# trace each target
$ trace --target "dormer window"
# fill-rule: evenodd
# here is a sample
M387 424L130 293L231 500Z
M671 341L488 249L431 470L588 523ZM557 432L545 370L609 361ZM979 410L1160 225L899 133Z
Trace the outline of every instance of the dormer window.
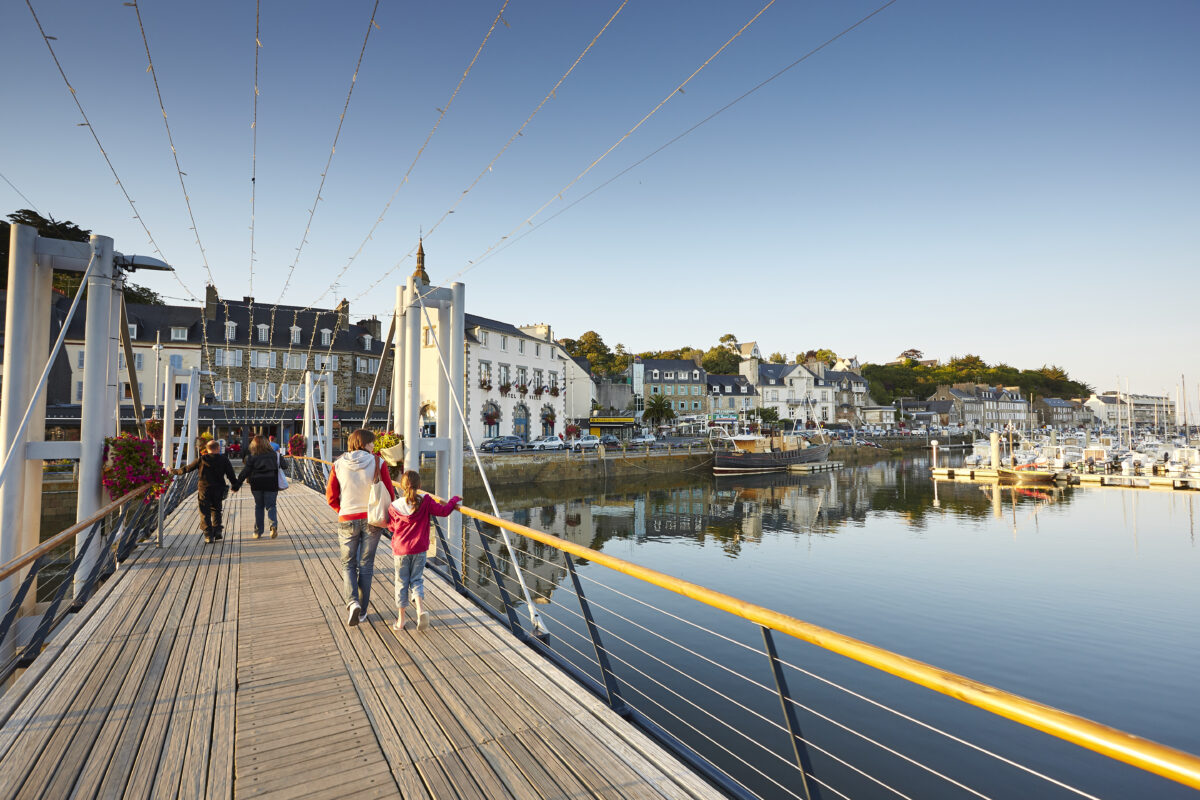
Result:
M258 342L265 342L269 341L269 326L265 324L260 324L257 326L258 338Z
M225 324L225 339L230 342L236 338L237 323L228 320Z
M478 332L481 345L485 347L488 345L488 331L480 329Z
M370 334L363 336L363 344L364 350L369 351L372 349L373 338Z
M301 330L299 326L294 325L290 327L290 342L293 344L300 344L300 338Z
M692 378L694 381L698 381L700 377L699 371L697 370L693 370Z
M663 380L674 380L675 376L673 371L666 371L663 375Z
M652 370L652 379L655 380L659 380L659 371L657 370Z
M744 394L748 393L748 386L746 385L742 385L741 388L741 392Z
M170 330L170 337L171 341L187 341L187 327L173 326Z
M321 345L327 347L331 344L332 338L332 331L329 329L321 329Z
M726 393L732 393L732 386L728 384L724 386L725 392Z
M137 323L132 323L128 325L128 330L129 338L132 340L137 338Z

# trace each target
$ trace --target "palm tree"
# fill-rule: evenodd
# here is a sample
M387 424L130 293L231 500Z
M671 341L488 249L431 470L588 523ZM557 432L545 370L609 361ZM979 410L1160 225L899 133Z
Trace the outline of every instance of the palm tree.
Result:
M643 420L655 427L676 417L670 401L664 395L652 395L646 400L643 415Z

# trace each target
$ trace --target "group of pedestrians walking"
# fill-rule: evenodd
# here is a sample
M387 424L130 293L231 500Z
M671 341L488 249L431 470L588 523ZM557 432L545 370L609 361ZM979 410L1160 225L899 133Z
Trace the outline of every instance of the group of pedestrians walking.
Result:
M223 539L223 502L228 491L236 492L248 480L255 503L254 539L260 538L264 532L264 521L269 521L271 539L278 535L277 501L280 471L288 465L274 442L259 434L252 439L240 476L236 474L228 456L221 452L220 443L211 439L206 446L206 451L186 466L172 470L173 474L180 475L199 470L197 496L204 542L209 543Z
M398 493L388 465L373 449L375 434L362 428L349 434L347 451L334 462L326 485L326 500L338 515L337 527L347 625L353 627L367 618L377 546L385 528L390 531L394 562L396 621L391 627L398 632L405 628L407 607L411 598L417 630L427 628L429 616L423 609L424 591L423 573L430 542L430 517L447 517L462 501L457 495L444 504L421 492L420 472L401 468ZM200 470L197 492L205 543L223 539L222 508L226 491L236 492L248 480L255 502L254 539L263 536L265 515L272 539L278 535L277 502L281 472L287 465L276 443L258 434L252 440L240 474L235 474L232 464L215 440L207 443L207 451L185 467L172 471L177 475ZM372 487L378 483L386 494L386 506L381 515L369 520Z

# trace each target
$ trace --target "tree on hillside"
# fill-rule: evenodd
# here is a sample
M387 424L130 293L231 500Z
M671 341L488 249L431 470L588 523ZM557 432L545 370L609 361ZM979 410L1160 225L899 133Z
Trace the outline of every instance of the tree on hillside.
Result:
M55 220L52 215L45 217L30 209L21 209L8 215L9 222L0 221L0 270L0 289L7 289L9 253L10 224L24 224L36 228L40 236L70 241L88 242L92 231L80 227L70 220ZM52 281L53 289L73 298L81 282L82 272L68 271L54 271ZM150 305L164 305L162 298L150 289L127 282L124 292L126 302Z
M833 366L838 357L836 353L830 349L824 348L822 349L806 351L803 355L803 361L813 360L823 362L828 366Z
M718 346L712 348L704 354L701 363L702 367L710 374L725 375L738 375L741 360L740 356L723 346Z
M728 349L733 352L739 352L739 343L737 338L733 333L728 333L721 336L719 340L719 345Z
M768 358L768 362L774 364L787 364L786 356L779 352L772 352Z
M670 401L664 395L651 395L645 399L643 414L643 420L650 425L656 427L675 418L675 414Z

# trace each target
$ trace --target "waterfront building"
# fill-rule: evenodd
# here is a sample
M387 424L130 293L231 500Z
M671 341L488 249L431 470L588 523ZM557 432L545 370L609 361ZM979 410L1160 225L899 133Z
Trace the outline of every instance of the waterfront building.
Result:
M564 401L564 418L566 422L579 425L581 430L585 427L595 405L598 401L596 384L590 370L590 363L586 357L571 357L560 347L557 351L564 377L565 390Z
M737 376L706 374L707 395L706 414L709 423L733 429L740 420L745 421L749 412L760 406L760 393L743 374Z
M1029 428L1036 424L1029 401L1022 396L1018 387L992 387L984 384L966 383L957 383L950 386L941 385L929 399L940 401L951 401L960 424L983 432L1011 427L1022 429Z
M815 389L820 401L818 411L822 422L843 422L859 425L863 424L862 409L866 407L868 400L868 382L859 373L857 359L847 361L843 360L835 363L834 368L830 368L823 361L809 360L804 367L816 377Z
M678 418L703 416L707 411L707 372L698 364L690 360L668 359L646 359L641 362L643 377L643 398L659 395L665 396Z
M467 377L464 404L468 428L476 444L487 438L502 435L515 435L526 441L563 432L566 424L564 372L572 362L553 339L550 325L540 324L520 326L471 314L464 314ZM436 318L431 318L432 329L422 320L421 377L423 416L432 421L436 413L436 386L441 367L434 341L441 341ZM423 252L418 252L418 270L423 268Z
M1111 390L1098 394L1094 394L1085 402L1106 427L1126 426L1131 418L1134 426L1162 428L1165 424L1169 429L1174 429L1176 422L1176 404L1169 396L1130 393L1118 390Z
M1071 401L1060 398L1037 398L1032 405L1039 426L1061 429L1075 428L1077 417L1075 404Z

